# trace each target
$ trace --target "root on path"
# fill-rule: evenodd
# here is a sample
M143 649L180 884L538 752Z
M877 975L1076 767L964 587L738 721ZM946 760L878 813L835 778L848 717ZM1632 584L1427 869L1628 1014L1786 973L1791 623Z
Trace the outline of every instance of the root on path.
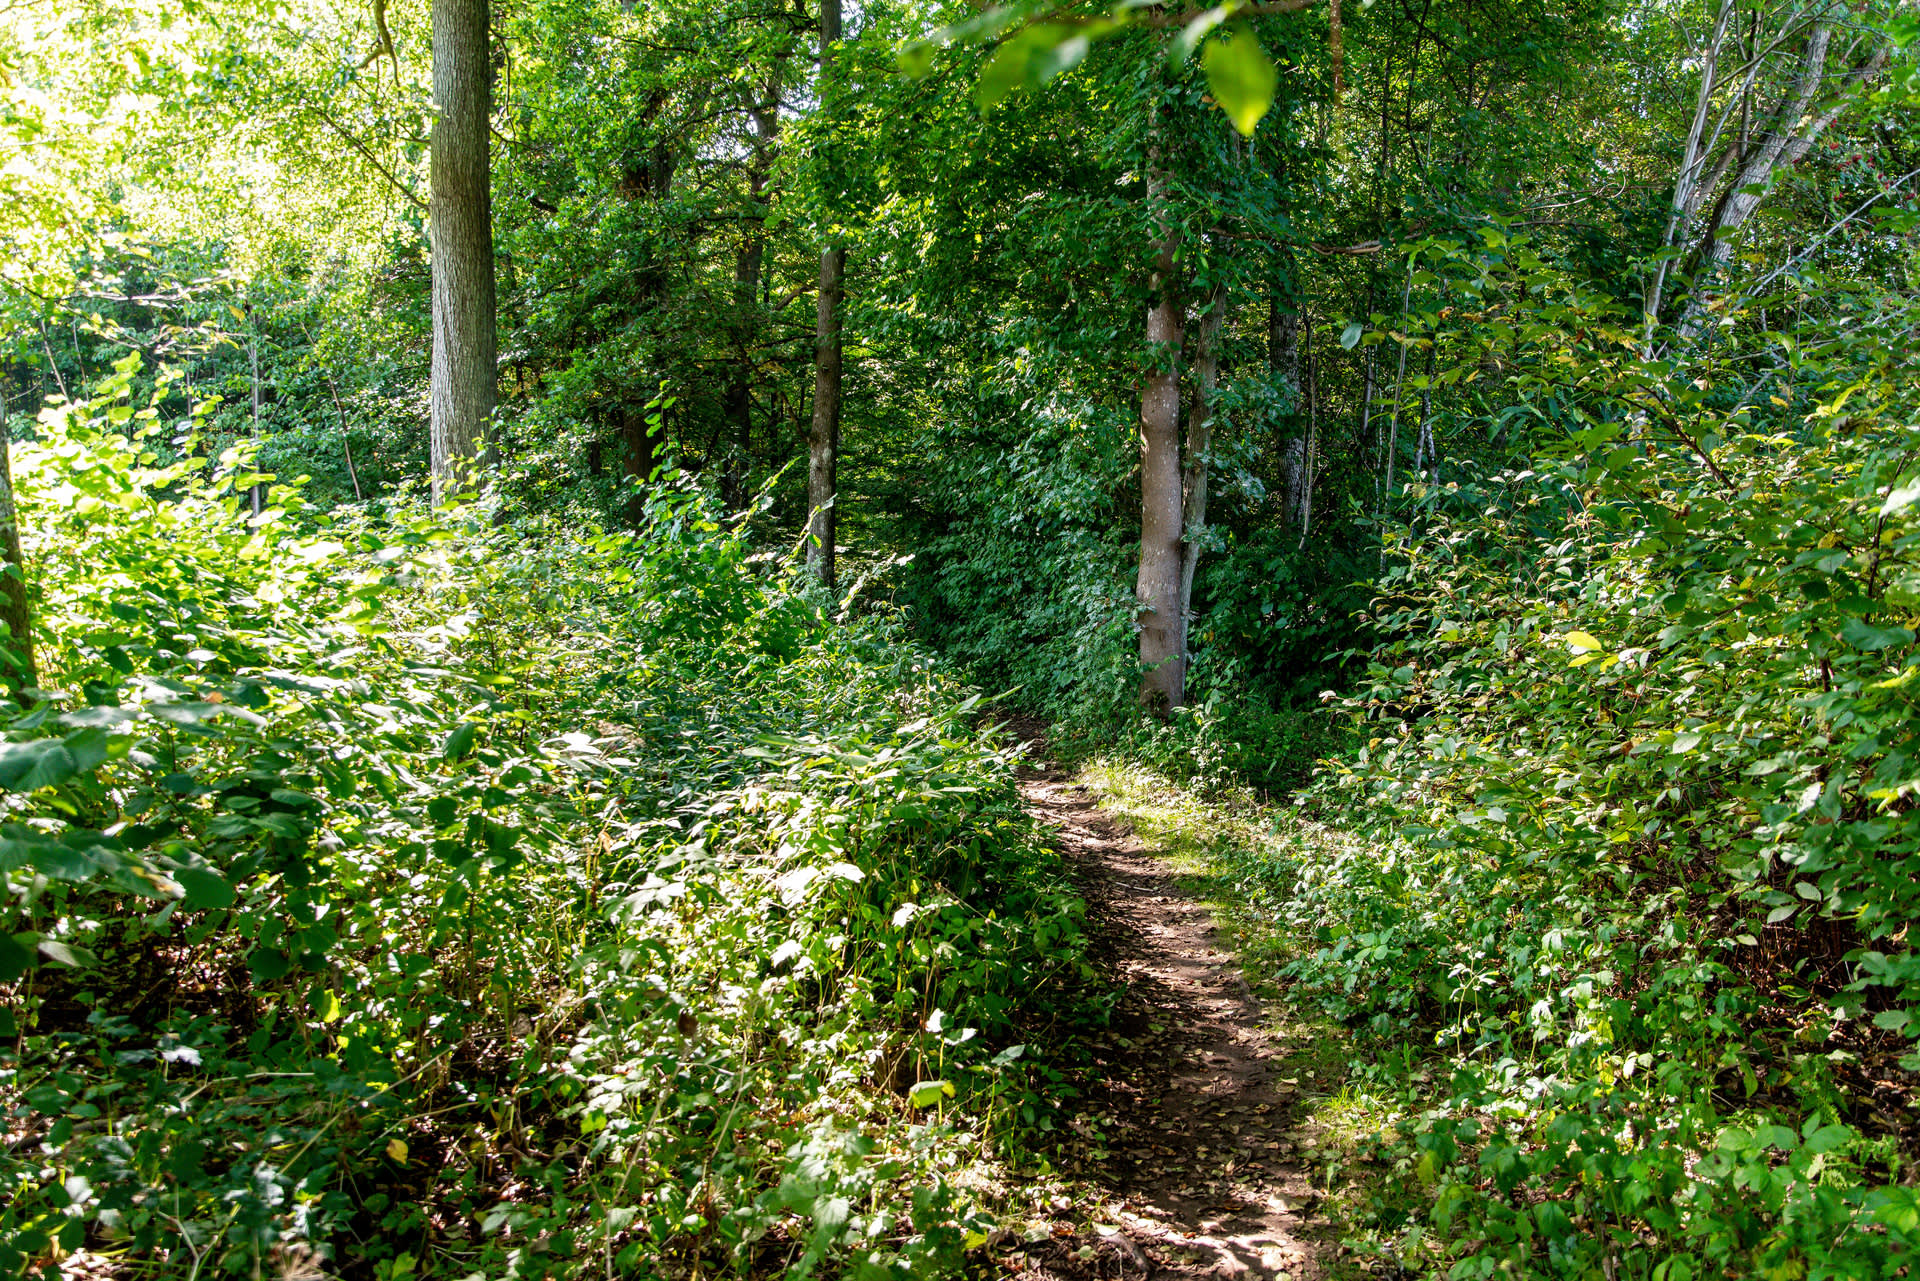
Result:
M1090 1249L1029 1250L1019 1276L1077 1281L1081 1278L1198 1277L1299 1281L1323 1276L1311 1235L1315 1195L1305 1171L1289 1162L1300 1083L1285 1078L1281 1049L1207 905L1182 887L1179 873L1098 806L1091 794L1059 772L1043 768L1026 774L1020 786L1030 812L1050 829L1075 866L1088 905L1097 958L1119 987L1112 1046L1087 1108L1104 1129L1105 1156L1093 1174L1110 1219Z

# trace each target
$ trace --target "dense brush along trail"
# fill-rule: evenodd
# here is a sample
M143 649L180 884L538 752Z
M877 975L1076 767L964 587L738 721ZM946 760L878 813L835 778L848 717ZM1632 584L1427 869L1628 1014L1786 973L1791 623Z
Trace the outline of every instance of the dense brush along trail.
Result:
M1105 1122L1104 1148L1094 1150L1085 1195L1104 1214L1089 1240L1061 1224L1050 1239L1025 1243L1009 1236L1007 1266L1022 1278L1226 1277L1291 1281L1323 1275L1316 1258L1313 1188L1304 1169L1288 1161L1301 1082L1283 1077L1285 1049L1205 903L1183 887L1178 870L1100 807L1088 790L1045 761L1045 740L1027 735L1031 764L1019 781L1028 808L1070 859L1088 903L1095 957L1119 989L1112 1035L1085 1113Z

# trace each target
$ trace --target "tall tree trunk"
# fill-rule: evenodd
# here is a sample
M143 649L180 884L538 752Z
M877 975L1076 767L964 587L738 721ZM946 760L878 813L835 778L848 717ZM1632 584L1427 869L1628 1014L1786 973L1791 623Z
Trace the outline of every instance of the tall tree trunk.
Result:
M1850 101L1854 90L1879 76L1891 53L1885 40L1877 40L1862 61L1845 73L1840 89L1823 99L1834 18L1822 17L1810 28L1795 81L1770 118L1765 132L1749 150L1746 138L1734 138L1716 169L1714 179L1727 172L1735 173L1710 214L1687 264L1695 281L1677 330L1683 342L1697 338L1706 326L1710 285L1732 259L1738 231L1767 198L1777 174L1798 164ZM1703 183L1699 196L1713 189Z
M842 391L842 301L846 256L844 247L830 245L821 253L817 300L816 371L812 426L809 441L808 491L811 514L808 564L829 589L835 585L836 498ZM829 106L832 89L830 82L834 46L841 37L841 0L821 0L820 29L820 92L823 109ZM831 157L824 156L827 187L832 188ZM827 214L833 215L831 199Z
M1668 220L1660 245L1663 255L1647 285L1643 306L1645 331L1642 345L1650 349L1671 262L1664 252L1685 240L1687 222L1698 202L1696 193L1705 159L1705 144L1703 140L1718 71L1718 60L1735 5L1734 0L1720 0L1718 14L1711 38L1701 56L1701 81L1680 170L1676 178Z
M1394 396L1386 442L1382 512L1392 505L1394 474L1397 459L1397 430L1406 370L1407 344L1401 341L1394 392ZM1400 317L1401 327L1408 328L1406 318L1414 269L1413 260L1410 255Z
M758 298L765 242L764 223L767 212L765 193L773 145L779 133L779 78L776 74L769 86L768 100L753 112L756 140L748 177L750 201L759 222L737 251L734 300L741 350L740 359L727 393L727 413L736 435L722 480L723 499L730 511L743 511L748 503L748 480L752 455L752 349L759 336Z
M624 473L631 481L644 482L650 479L657 464L659 437L664 429L655 428L646 409L624 404L620 410L620 427L623 445L622 463ZM644 511L644 495L636 491L629 500L628 520L638 526Z
M26 692L39 684L33 648L29 596L10 466L10 431L4 415L0 413L0 554L6 562L0 569L0 622L6 629L6 670L0 674L22 706L31 706L35 699Z
M1182 489L1184 534L1180 575L1180 648L1182 667L1181 703L1185 702L1184 669L1193 618L1192 592L1197 566L1205 545L1213 404L1218 382L1219 357L1218 342L1228 298L1224 284L1216 284L1209 295L1207 310L1199 326L1194 362L1195 384L1187 422Z
M1291 433L1281 445L1282 485L1282 507L1285 521L1303 525L1308 477L1307 439L1300 411L1303 403L1300 363L1300 319L1294 301L1290 299L1283 303L1280 286L1276 285L1270 295L1268 326L1268 363L1270 380L1287 391L1290 402L1289 416Z
M250 439L257 444L260 437L260 423L262 403L259 367L258 338L258 325L252 313L250 302L245 308L249 320L250 402ZM264 483L256 481L250 488L250 505L252 513L256 517L261 514L264 504Z
M1178 362L1183 338L1183 318L1176 273L1175 226L1166 208L1168 177L1155 154L1149 159L1148 198L1153 207L1157 234L1146 335L1153 367L1143 387L1141 413L1141 542L1136 593L1140 629L1139 656L1144 671L1140 699L1151 710L1164 711L1181 705L1184 688L1184 633L1180 594L1183 534L1182 471L1180 461L1180 398Z
M1318 459L1319 444L1317 426L1317 380L1311 314L1308 313L1304 327L1304 343L1306 350L1304 391L1308 417L1305 457L1305 475L1300 512L1300 539L1296 549L1303 549L1311 526L1313 487Z
M496 403L496 285L491 229L489 126L490 109L489 0L432 0L432 79L436 112L431 134L430 217L433 264L432 282L431 475L434 502L478 480L477 470Z

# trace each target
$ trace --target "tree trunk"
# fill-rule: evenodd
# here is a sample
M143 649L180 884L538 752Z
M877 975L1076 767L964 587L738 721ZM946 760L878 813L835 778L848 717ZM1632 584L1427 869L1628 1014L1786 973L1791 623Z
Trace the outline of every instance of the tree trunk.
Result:
M752 456L752 350L761 330L757 310L765 242L764 223L767 213L765 191L771 159L770 152L779 131L779 78L776 74L769 86L768 101L753 111L756 139L748 179L750 199L761 224L749 233L736 255L734 302L741 351L733 382L727 392L727 413L736 433L722 481L722 496L730 512L743 511L749 503L748 481Z
M622 461L624 473L630 480L643 483L649 480L657 464L658 436L645 409L622 405L620 412L620 426L623 446ZM638 526L644 511L644 498L636 493L629 501L629 521Z
M1385 450L1384 484L1382 510L1386 510L1392 504L1395 466L1397 459L1397 429L1406 372L1407 344L1401 341L1394 392L1394 397ZM1410 256L1400 318L1402 328L1409 328L1406 318L1414 269L1412 256Z
M1188 417L1182 485L1184 535L1180 576L1180 648L1183 685L1180 702L1185 702L1184 669L1193 618L1192 590L1198 562L1205 546L1213 402L1217 387L1219 362L1218 341L1227 301L1225 284L1216 284L1209 295L1207 312L1200 322L1194 361L1195 381L1193 400Z
M808 493L811 516L808 564L830 590L835 584L836 498L842 391L842 299L846 258L845 247L829 246L821 253L817 300L816 371L812 426L809 441ZM841 0L821 0L820 29L820 95L823 110L828 109L833 46L841 37ZM832 187L830 158L823 155L828 190ZM827 215L832 216L831 198Z
M1300 512L1301 536L1296 550L1303 549L1311 526L1313 488L1319 448L1317 425L1317 381L1311 317L1310 312L1305 322L1304 343L1306 350L1304 391L1308 418L1305 457L1305 475Z
M246 311L249 321L250 399L250 426L249 437L257 446L260 436L260 420L262 407L258 347L258 326L252 315L252 304L246 304ZM256 517L261 514L264 504L264 483L258 481L249 488L251 513Z
M1845 107L1854 89L1877 77L1888 61L1889 49L1884 41L1878 41L1865 60L1846 75L1839 90L1821 102L1833 29L1832 19L1822 18L1810 30L1795 83L1769 120L1766 131L1749 151L1746 138L1735 138L1715 173L1736 172L1708 219L1687 264L1695 282L1677 331L1684 343L1698 337L1707 324L1708 285L1723 272L1732 257L1739 229L1764 201L1777 174L1797 164Z
M4 416L0 414L0 554L6 562L0 569L0 623L6 628L6 671L0 674L22 706L31 706L35 698L26 691L37 688L39 680L33 650L29 597L10 467L10 432Z
M432 257L431 481L435 503L478 481L478 468L496 402L496 286L491 229L489 127L490 107L489 0L432 0L432 79L436 111L431 133L430 214Z
M1301 419L1302 396L1299 315L1291 301L1283 305L1280 288L1275 286L1269 298L1268 355L1270 380L1288 392L1290 403L1289 416L1291 434L1282 442L1282 516L1289 523L1304 524L1308 473L1307 450L1308 443Z
M1165 207L1168 177L1153 156L1148 175L1148 199L1154 204L1157 236L1146 335L1153 367L1143 387L1141 414L1141 542L1136 593L1140 629L1139 656L1144 671L1140 699L1150 710L1163 712L1181 705L1184 691L1184 634L1180 595L1183 523L1180 453L1180 397L1178 362L1183 336L1183 319L1177 282L1175 231Z

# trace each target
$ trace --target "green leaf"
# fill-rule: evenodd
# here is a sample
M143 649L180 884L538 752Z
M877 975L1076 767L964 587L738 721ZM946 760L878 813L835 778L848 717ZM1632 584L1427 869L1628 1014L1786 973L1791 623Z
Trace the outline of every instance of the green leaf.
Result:
M41 955L61 965L72 968L84 968L97 963L97 959L86 949L56 940L42 938L38 944L38 950Z
M476 724L470 722L461 725L449 734L441 753L446 760L455 761L462 759L473 747L478 728Z
M1339 341L1343 349L1352 350L1359 342L1364 332L1364 328L1361 322L1356 321L1348 324L1342 332Z
M1206 46L1202 60L1211 93L1242 135L1251 137L1261 119L1271 107L1278 82L1277 71L1249 26L1237 23L1225 38L1213 41Z
M213 870L202 867L186 867L173 870L170 874L184 888L186 905L195 908L224 908L232 905L236 898L235 890L228 881Z
M955 1092L954 1086L943 1080L917 1082L909 1092L909 1103L915 1107L928 1107L934 1105L944 1097L952 1097Z
M261 981L272 981L285 976L291 968L290 958L282 951L265 947L257 947L248 955L248 969L255 979Z
M923 79L931 74L935 49L930 42L923 40L912 40L903 43L897 52L896 59L899 70L912 79Z
M1867 651L1876 651L1910 643L1915 639L1915 632L1903 627L1881 627L1857 618L1848 618L1841 628L1842 637L1858 648Z
M1169 70L1178 71L1203 39L1227 18L1226 6L1216 6L1205 11L1186 25L1169 44L1167 59Z
M21 977L34 962L34 953L32 946L33 935L15 936L0 931L0 982L11 982ZM22 938L28 940L24 944Z
M1072 34L1072 29L1064 25L1041 23L1019 32L1002 43L983 69L975 88L975 100L983 111L996 106L1017 89L1036 87L1040 81L1061 68L1049 65L1048 56Z
M65 782L80 770L79 764L63 742L57 739L40 739L27 742L0 744L0 788L18 792L29 792Z

